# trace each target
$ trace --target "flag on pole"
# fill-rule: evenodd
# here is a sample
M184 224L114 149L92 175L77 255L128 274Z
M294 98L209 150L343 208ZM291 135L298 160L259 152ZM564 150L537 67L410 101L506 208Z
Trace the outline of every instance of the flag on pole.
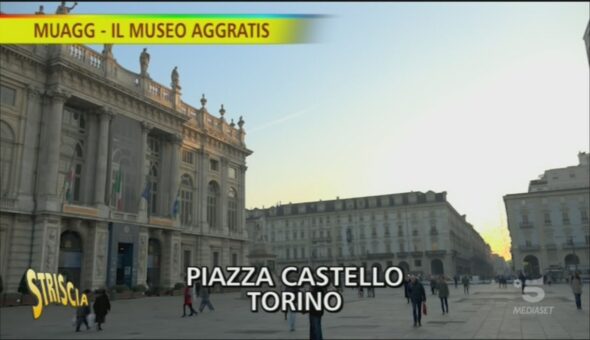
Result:
M74 167L73 164L70 164L70 167L66 176L64 186L65 184L65 201L70 205L73 199L73 187L75 175Z
M172 217L175 219L178 213L179 207L180 189L180 186L177 191L177 194L174 201L173 200L172 209Z
M116 209L117 210L119 211L123 209L122 190L122 172L121 167L119 167L115 175L115 180L113 184L114 201Z
M146 176L145 181L145 183L143 191L141 195L141 198L146 200L147 206L147 214L149 218L150 213L150 209L149 202L150 204L151 187L149 179L150 178Z
M62 204L65 200L70 205L73 200L73 195L75 175L75 168L74 159L76 154L76 150L74 147L68 166L68 171L66 174L63 185L61 194L62 200Z

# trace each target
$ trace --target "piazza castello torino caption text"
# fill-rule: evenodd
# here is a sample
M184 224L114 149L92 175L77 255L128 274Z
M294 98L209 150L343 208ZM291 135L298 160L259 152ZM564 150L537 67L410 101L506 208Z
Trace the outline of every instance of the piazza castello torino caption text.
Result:
M335 287L398 287L402 285L403 279L403 272L400 268L395 266L387 267L381 276L378 268L373 267L369 272L364 267L350 266L321 266L314 269L307 267L288 266L283 269L280 276L281 283L286 287L327 287L331 285ZM273 290L261 291L247 291L246 294L251 300L250 308L252 312L257 312L261 309L267 312L285 312L289 310L297 312L307 312L311 310L324 310L328 312L339 312L342 307L342 295L337 291L322 289L315 290L301 290L296 292L288 291L277 292ZM186 274L186 286L192 286L196 283L203 287L210 287L214 286L248 288L277 287L275 280L268 267L254 267L246 266L224 267L215 266L211 270L206 267L187 267Z

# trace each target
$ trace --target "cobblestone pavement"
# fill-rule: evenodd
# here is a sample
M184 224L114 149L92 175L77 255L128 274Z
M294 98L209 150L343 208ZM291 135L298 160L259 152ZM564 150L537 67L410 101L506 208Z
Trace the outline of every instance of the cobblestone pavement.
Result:
M471 295L465 296L461 287L456 289L450 285L449 315L442 315L438 298L431 295L427 286L429 315L423 317L421 329L412 327L411 308L403 297L403 289L376 289L376 298L358 298L352 288L344 291L344 309L338 313L326 313L322 320L324 337L344 339L371 338L375 339L408 338L450 338L508 338L512 339L573 338L590 339L589 286L585 285L582 297L583 311L576 310L570 287L564 284L543 287L547 296L539 303L529 303L524 301L519 290L512 286L501 289L496 284L471 286ZM212 294L211 299L215 307L214 313L207 310L195 317L182 318L182 297L159 297L114 301L103 332L98 332L94 329L75 333L71 323L74 309L57 306L47 306L39 320L33 320L31 307L9 307L0 309L0 335L1 339L16 338L68 338L79 339L102 338L236 338L299 339L308 338L309 326L306 315L297 315L296 332L289 332L287 324L282 313L250 313L248 300L240 299L238 293ZM515 307L550 307L552 314L514 314ZM529 312L541 309L529 308Z

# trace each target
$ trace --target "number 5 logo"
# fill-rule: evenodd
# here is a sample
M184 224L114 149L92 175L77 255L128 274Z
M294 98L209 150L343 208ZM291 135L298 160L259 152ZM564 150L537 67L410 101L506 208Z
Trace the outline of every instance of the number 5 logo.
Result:
M524 290L523 299L527 302L532 303L536 303L542 301L546 295L542 287L536 287L542 285L542 279L532 280L525 281L525 286ZM518 279L514 281L514 286L517 288L522 288L522 282ZM531 293L536 295L530 295Z

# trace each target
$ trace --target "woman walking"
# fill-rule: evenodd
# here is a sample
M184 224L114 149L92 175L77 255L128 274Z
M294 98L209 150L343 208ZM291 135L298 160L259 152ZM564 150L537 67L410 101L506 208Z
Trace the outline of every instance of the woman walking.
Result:
M183 313L182 317L186 317L186 308L188 305L190 312L189 316L197 315L198 313L193 309L192 302L193 298L192 293L192 287L187 285L184 289L184 296Z

